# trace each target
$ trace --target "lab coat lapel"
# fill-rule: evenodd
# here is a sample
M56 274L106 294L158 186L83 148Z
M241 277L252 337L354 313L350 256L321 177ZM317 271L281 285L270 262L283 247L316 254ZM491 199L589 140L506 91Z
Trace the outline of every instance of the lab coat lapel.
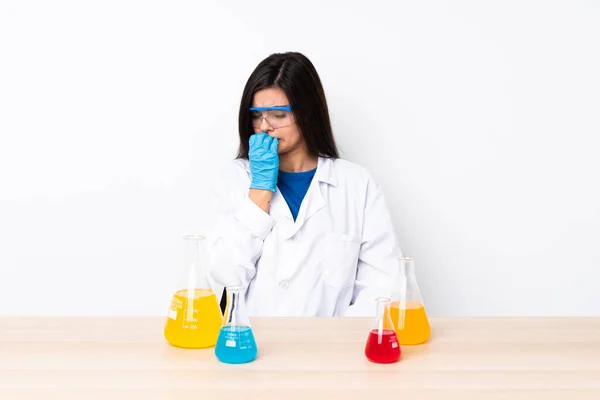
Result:
M294 220L288 205L285 199L278 189L273 195L271 200L270 213L277 221L277 229L284 239L288 239L295 234Z
M293 217L290 210L288 205L285 199L278 189L273 195L271 199L270 212L272 214L277 214L293 222Z
M274 193L271 202L270 214L282 217L278 219L278 227L283 237L288 239L295 235L302 227L307 220L324 207L327 203L322 191L326 184L334 186L337 186L337 176L335 170L334 160L327 158L319 157L318 161L317 170L299 210L295 223L288 205L280 191L278 190ZM249 166L246 166L246 171L250 174Z
M306 195L302 203L297 216L292 233L292 235L296 234L302 227L307 220L326 205L326 203L321 192L320 182L313 180L310 185Z
M288 238L296 234L302 227L313 215L326 206L327 203L323 195L322 190L326 184L337 184L334 168L333 161L329 159L319 157L317 170L303 201L302 202L295 222Z

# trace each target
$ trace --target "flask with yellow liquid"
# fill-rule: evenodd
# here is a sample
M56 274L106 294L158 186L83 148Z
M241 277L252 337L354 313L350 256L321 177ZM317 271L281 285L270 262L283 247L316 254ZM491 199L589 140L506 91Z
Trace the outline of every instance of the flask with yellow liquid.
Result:
M415 272L415 263L413 258L407 257L400 257L399 260L400 273L393 292L391 296L392 301L389 306L388 310L395 327L398 339L401 345L415 345L427 342L430 338L431 330L429 322L417 282Z
M184 269L170 305L164 329L164 336L169 343L175 346L185 348L203 348L215 346L221 328L223 316L215 294L208 283L207 274L207 260L205 246L206 237L199 235L186 235L184 239Z

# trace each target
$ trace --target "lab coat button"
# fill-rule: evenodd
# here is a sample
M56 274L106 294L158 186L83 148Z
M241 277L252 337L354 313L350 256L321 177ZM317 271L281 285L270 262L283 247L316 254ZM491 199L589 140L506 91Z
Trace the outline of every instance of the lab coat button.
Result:
M289 287L289 281L287 280L281 280L279 284L280 289L285 290L287 290Z

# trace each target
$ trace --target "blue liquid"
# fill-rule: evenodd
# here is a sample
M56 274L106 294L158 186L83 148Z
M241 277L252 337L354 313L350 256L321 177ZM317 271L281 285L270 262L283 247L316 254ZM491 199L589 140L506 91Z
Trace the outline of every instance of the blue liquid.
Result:
M217 341L215 349L216 357L222 362L232 364L238 364L250 362L256 358L257 354L257 348L251 327L245 326L226 326L221 328Z

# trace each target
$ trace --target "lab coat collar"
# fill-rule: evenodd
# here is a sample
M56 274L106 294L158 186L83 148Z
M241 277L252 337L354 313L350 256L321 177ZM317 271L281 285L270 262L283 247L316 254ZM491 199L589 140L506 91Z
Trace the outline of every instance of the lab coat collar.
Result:
M319 157L318 162L317 169L304 199L301 205L295 222L289 228L284 230L284 235L289 238L297 233L308 219L310 219L313 215L326 206L326 199L322 192L322 187L326 184L335 186L337 183L337 177L335 171L334 160L327 158ZM277 192L275 197L282 196ZM282 199L282 203L286 205L285 200ZM288 219L291 219L291 213Z
M317 170L315 173L315 178L317 181L326 183L333 186L337 186L337 175L335 169L334 159L327 158L323 157L318 157L318 163Z
M333 186L337 186L337 175L335 169L334 159L323 157L318 157L318 161L317 170L315 173L314 179L319 182L323 182ZM250 173L249 163L246 159L245 168L248 173Z
M321 190L321 183L334 186L337 186L337 175L335 169L335 160L330 158L319 157L318 162L317 169L304 199L301 205L295 223L290 210L279 189L274 193L271 202L271 214L275 213L284 216L288 223L280 222L279 228L283 236L288 239L297 233L307 220L326 205L326 201ZM246 170L250 174L249 162L246 160Z

